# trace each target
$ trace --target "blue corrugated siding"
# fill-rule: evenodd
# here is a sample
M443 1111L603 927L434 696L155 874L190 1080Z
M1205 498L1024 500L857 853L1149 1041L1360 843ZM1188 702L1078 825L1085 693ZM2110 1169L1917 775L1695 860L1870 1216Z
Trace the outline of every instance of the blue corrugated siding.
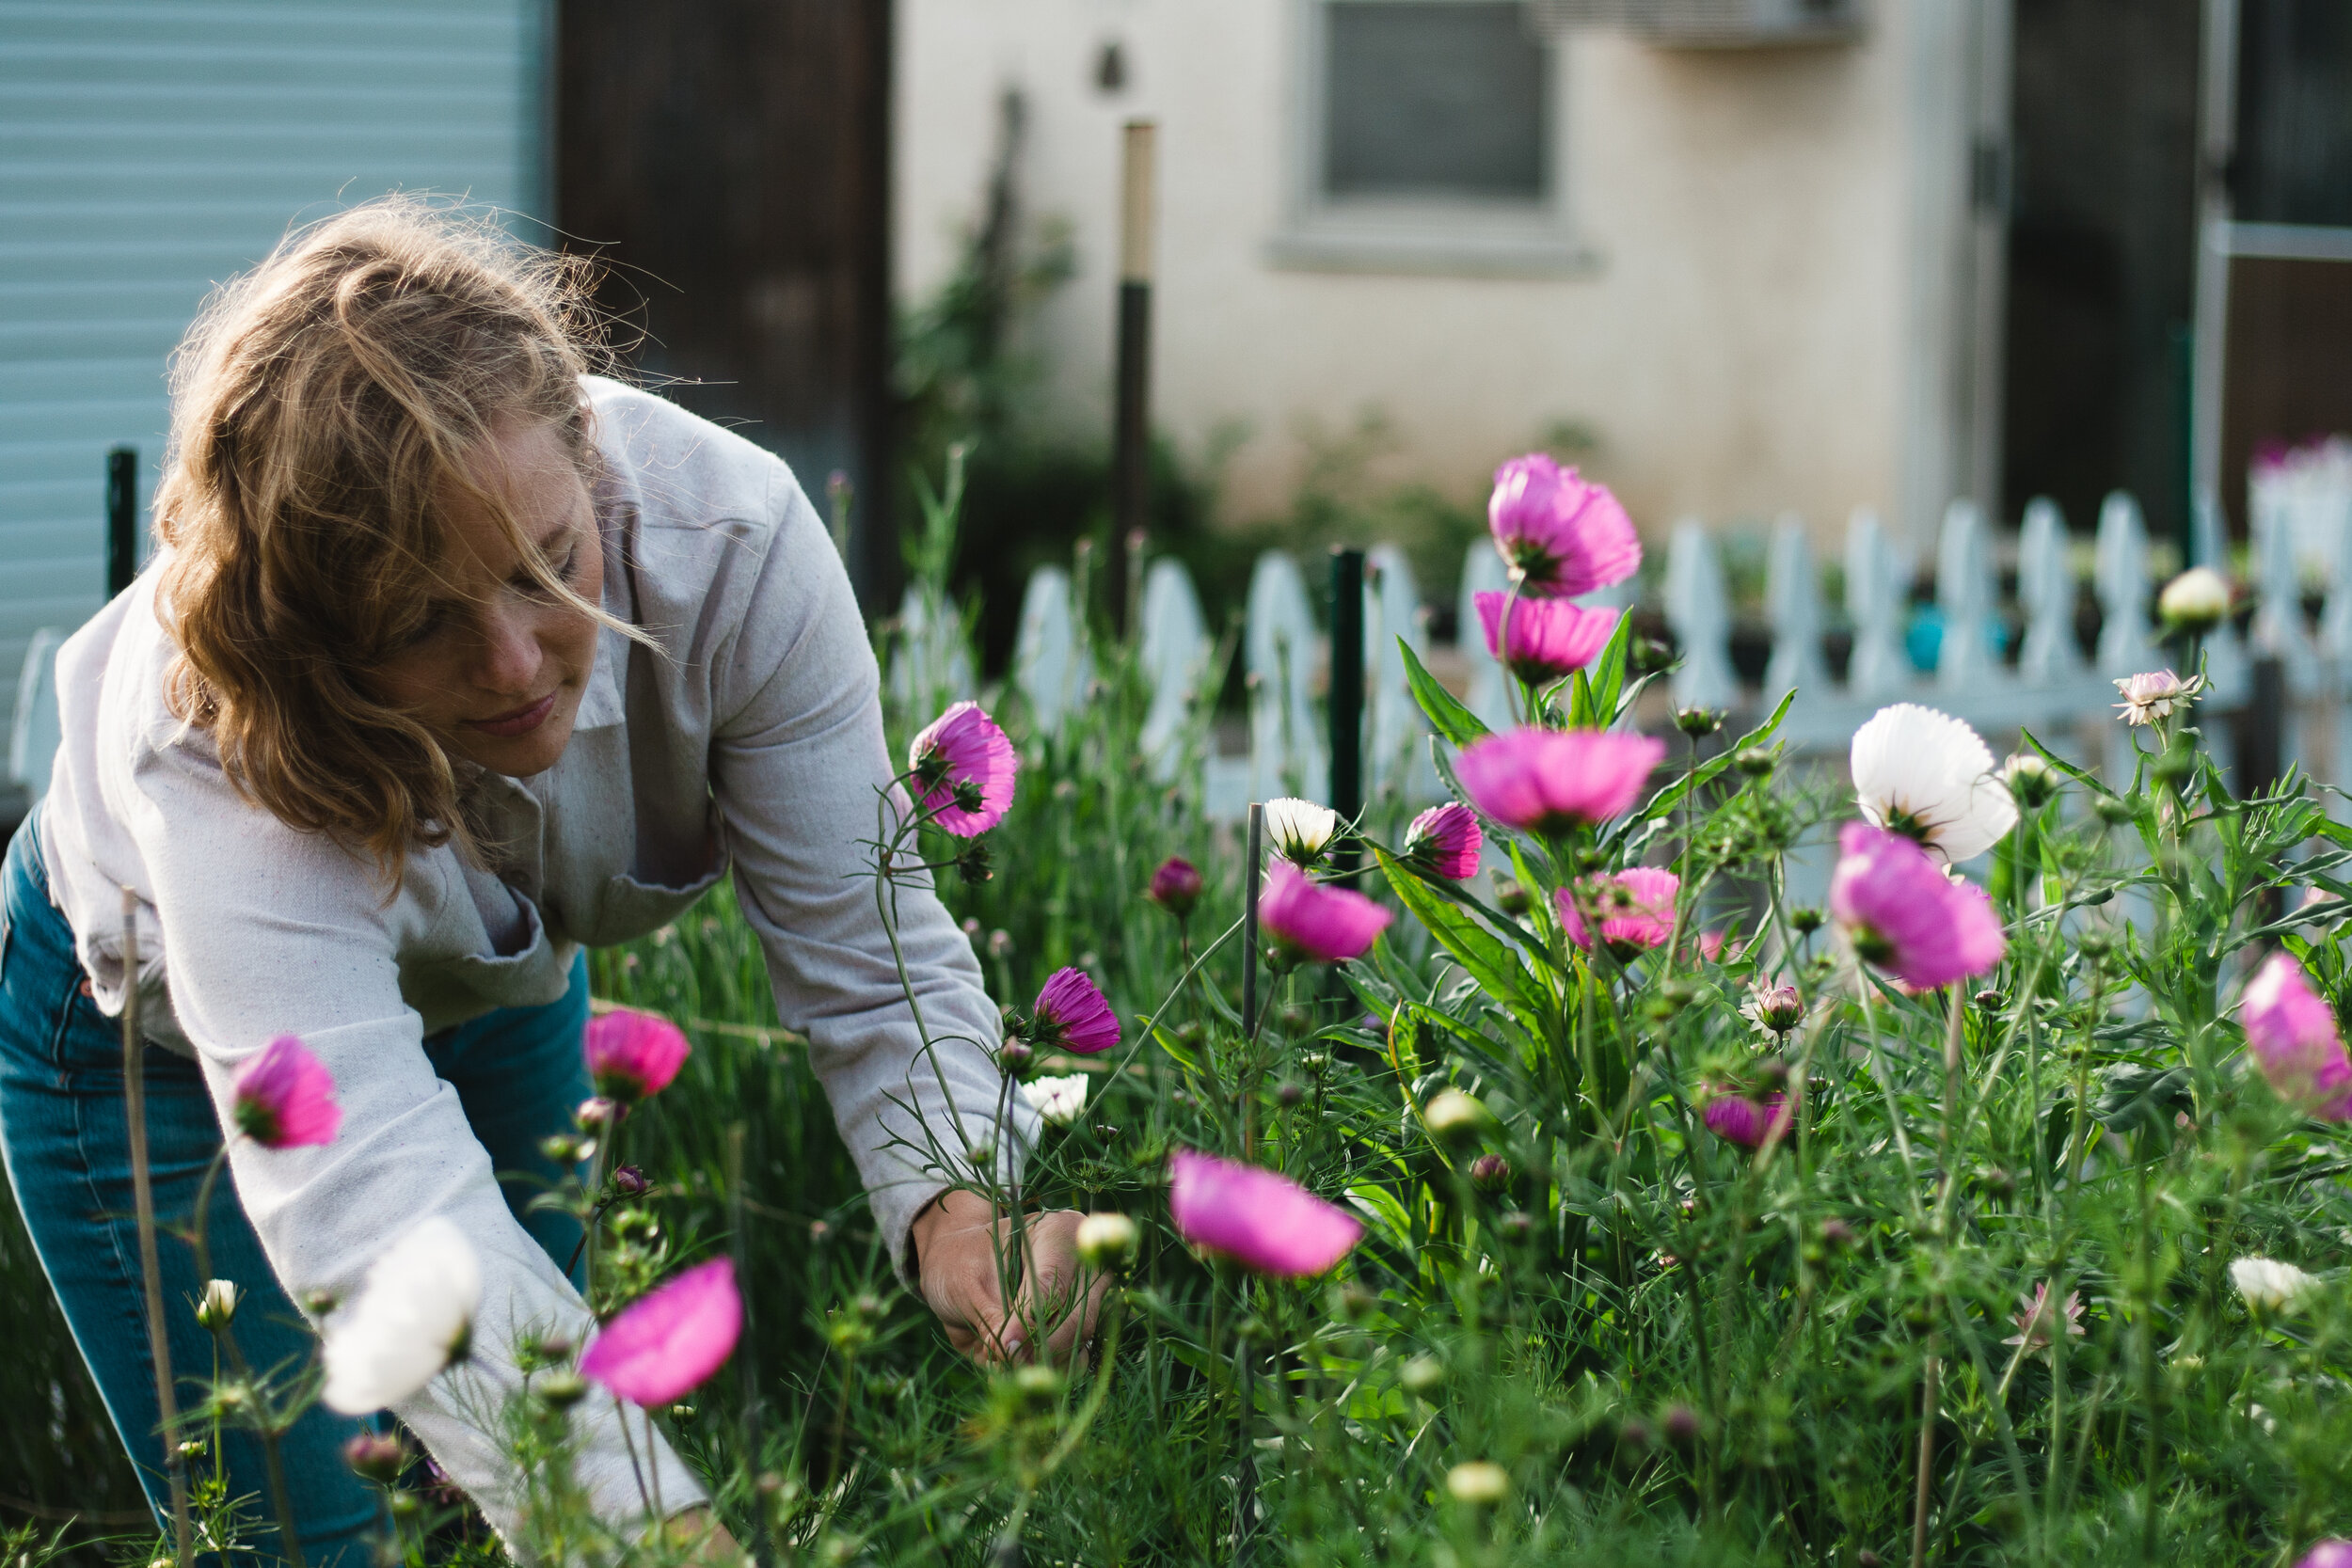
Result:
M356 5L328 0L133 0L36 4L0 0L0 734L11 707L25 644L37 627L77 626L103 601L103 454L117 444L138 447L142 486L151 492L167 427L164 362L211 286L258 261L292 224L392 189L453 193L537 217L547 215L543 102L551 0L449 0Z

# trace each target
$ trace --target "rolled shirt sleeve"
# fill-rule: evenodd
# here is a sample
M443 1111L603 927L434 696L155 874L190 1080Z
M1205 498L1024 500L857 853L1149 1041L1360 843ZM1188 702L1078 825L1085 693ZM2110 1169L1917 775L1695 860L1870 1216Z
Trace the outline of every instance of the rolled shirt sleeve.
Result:
M877 901L871 844L879 834L878 802L897 773L884 742L876 661L841 562L811 504L779 463L777 522L750 582L748 610L732 642L713 652L711 782L736 866L738 898L765 952L781 1018L803 1033L894 1260L905 1272L908 1232L918 1212L954 1180L969 1178L974 1148L994 1148L1000 1175L1012 1171L1038 1131L1035 1115L1015 1096L1010 1128L996 1125L1002 1080L992 1059L1003 1029L969 942L924 875L896 879L891 895L898 955Z

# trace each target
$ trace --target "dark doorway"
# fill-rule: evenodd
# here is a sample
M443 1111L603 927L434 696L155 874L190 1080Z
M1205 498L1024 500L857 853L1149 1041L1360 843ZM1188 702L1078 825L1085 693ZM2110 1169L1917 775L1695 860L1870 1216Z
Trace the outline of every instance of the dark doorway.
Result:
M563 0L560 20L557 159L558 221L573 247L594 251L612 264L604 300L642 340L630 358L682 404L785 456L821 512L830 472L844 470L857 487L861 526L852 546L852 573L870 613L891 594L897 554L882 511L888 489L888 125L890 0Z
M2074 529L2090 529L2106 492L2124 487L2139 498L2153 534L2171 537L2183 525L2187 487L2189 336L2193 311L2196 142L2201 9L2198 0L2016 0L2013 176L2005 385L2003 510L2011 518L2036 495L2057 499Z
M2352 8L2340 0L2241 0L2235 150L2229 172L2232 204L2243 251L2230 264L2221 465L2223 494L2229 512L2244 520L2249 462L2258 449L2352 431Z

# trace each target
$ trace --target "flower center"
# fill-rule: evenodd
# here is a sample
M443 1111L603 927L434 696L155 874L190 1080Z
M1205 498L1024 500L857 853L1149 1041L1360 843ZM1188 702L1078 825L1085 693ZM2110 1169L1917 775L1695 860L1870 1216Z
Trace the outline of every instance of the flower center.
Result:
M1934 843L1935 825L1926 817L1900 806L1889 804L1885 809L1883 827L1888 831L1911 839L1924 847Z

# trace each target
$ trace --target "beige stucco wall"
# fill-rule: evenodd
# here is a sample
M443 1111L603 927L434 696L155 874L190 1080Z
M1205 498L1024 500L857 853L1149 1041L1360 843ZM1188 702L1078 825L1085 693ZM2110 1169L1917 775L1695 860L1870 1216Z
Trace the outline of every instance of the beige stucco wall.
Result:
M1544 280L1283 271L1265 258L1284 217L1290 118L1299 90L1293 0L900 0L896 211L901 293L919 296L953 265L958 230L973 219L993 146L994 95L1009 82L1026 92L1033 128L1024 177L1029 207L1073 223L1079 273L1039 323L1036 344L1057 369L1050 418L1107 424L1119 125L1132 115L1161 123L1162 198L1155 416L1195 451L1231 420L1249 431L1230 469L1229 503L1239 515L1279 509L1298 474L1302 420L1336 430L1366 405L1386 411L1406 446L1393 467L1468 496L1487 468L1562 418L1587 422L1602 438L1593 468L1615 484L1653 540L1684 514L1717 521L1797 510L1828 543L1854 505L1869 504L1913 531L1950 470L1943 435L1950 378L1937 345L1946 268L1922 264L1922 250L1948 245L1937 190L1922 193L1916 169L1947 154L1921 142L1921 81L1934 82L1941 0L1880 0L1861 43L1789 50L1665 51L1606 34L1581 35L1561 52L1568 186L1579 235L1600 258L1589 276ZM1090 80L1099 47L1120 39L1131 73L1125 92L1106 96Z

